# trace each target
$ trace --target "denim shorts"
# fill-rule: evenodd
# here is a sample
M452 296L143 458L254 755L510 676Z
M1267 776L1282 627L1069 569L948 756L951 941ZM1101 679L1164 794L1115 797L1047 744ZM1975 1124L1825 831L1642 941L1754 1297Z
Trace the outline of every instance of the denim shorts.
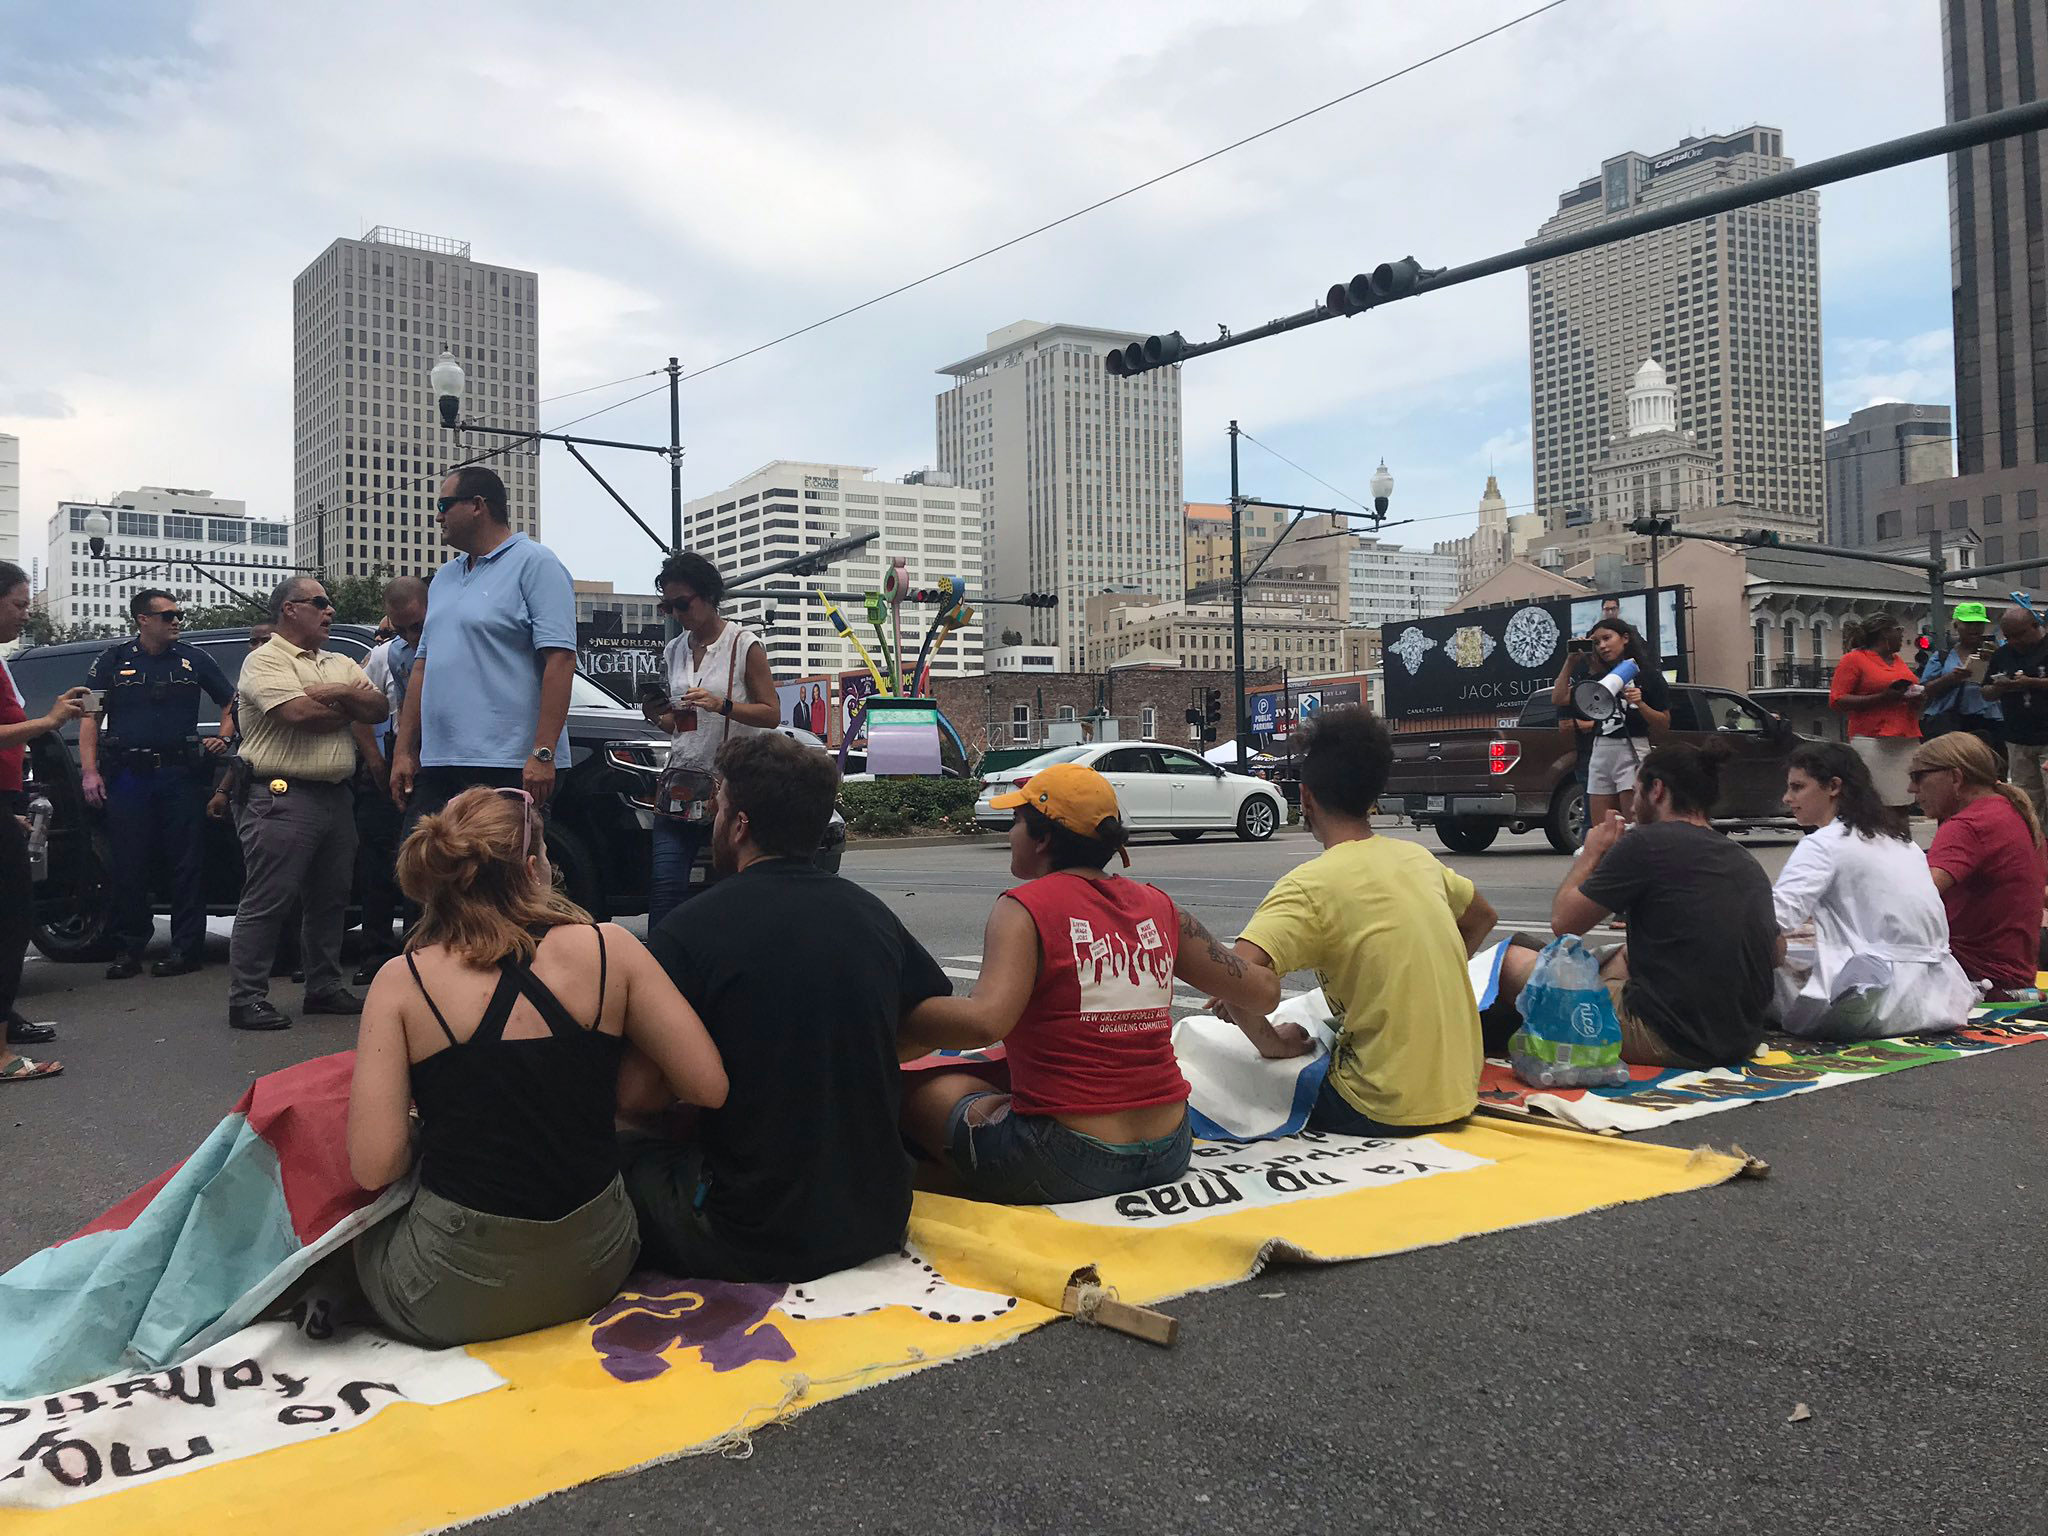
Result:
M955 1106L947 1128L948 1163L971 1198L1013 1205L1057 1204L1131 1192L1175 1180L1185 1174L1191 1155L1191 1129L1184 1114L1177 1131L1163 1138L1115 1145L1070 1129L1051 1117L1014 1113L1005 1094L981 1093L967 1096ZM990 1097L1005 1100L993 1116L981 1124L969 1124L969 1108Z
M1434 1125L1388 1125L1366 1116L1344 1099L1331 1078L1326 1076L1307 1120L1308 1128L1315 1131L1384 1139L1397 1139L1429 1135L1454 1129L1466 1123L1463 1119Z

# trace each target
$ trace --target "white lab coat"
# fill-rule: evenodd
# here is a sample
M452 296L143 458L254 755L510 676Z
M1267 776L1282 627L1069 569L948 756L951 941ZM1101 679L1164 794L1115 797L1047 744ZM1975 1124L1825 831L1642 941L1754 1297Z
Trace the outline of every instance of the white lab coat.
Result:
M1838 820L1809 834L1792 854L1773 885L1778 928L1786 935L1811 923L1813 940L1790 942L1786 965L1777 972L1775 1013L1785 1032L1808 1039L1860 1040L1953 1029L1965 1023L1978 994L1950 953L1945 910L1922 851L1909 840L1856 835Z

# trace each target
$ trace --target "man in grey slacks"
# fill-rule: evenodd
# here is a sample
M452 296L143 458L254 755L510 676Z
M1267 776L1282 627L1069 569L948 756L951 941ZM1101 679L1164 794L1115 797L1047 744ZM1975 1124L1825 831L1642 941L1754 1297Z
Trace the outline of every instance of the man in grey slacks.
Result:
M339 953L357 845L351 782L357 764L351 726L382 721L389 711L386 699L351 659L322 649L333 619L333 606L317 579L293 576L272 594L273 638L245 659L236 691L248 790L237 822L246 872L230 946L229 1026L240 1030L288 1029L292 1020L267 999L273 955L294 902L302 904L302 947L306 980L305 1014L360 1014L362 998L346 989Z

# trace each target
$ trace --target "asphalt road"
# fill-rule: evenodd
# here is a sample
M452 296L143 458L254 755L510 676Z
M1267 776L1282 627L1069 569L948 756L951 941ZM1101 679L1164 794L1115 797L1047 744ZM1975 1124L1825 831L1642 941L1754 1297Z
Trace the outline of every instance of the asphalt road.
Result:
M1741 1146L1773 1163L1772 1177L1362 1264L1281 1268L1252 1284L1179 1300L1180 1343L1163 1352L1098 1331L1057 1325L994 1354L831 1403L761 1436L751 1461L688 1460L574 1491L502 1518L499 1531L1073 1531L1958 1532L2048 1529L2048 1381L2040 1290L2048 1272L2048 1173L2042 1157L2048 1047L2022 1049L1694 1121L1653 1140ZM283 1036L241 1036L224 1028L222 969L172 981L104 982L94 968L30 964L25 1010L62 1023L65 1078L0 1089L0 1137L11 1179L0 1221L0 1268L64 1234L189 1150L254 1074L349 1044L348 1021L307 1020ZM988 904L1007 881L999 843L854 853L844 871L886 898L934 952L968 975ZM1133 872L1164 885L1216 932L1235 930L1273 877L1315 851L1304 836L1266 843L1141 844ZM1513 925L1541 930L1563 861L1533 836L1453 858ZM1772 870L1790 843L1751 841Z

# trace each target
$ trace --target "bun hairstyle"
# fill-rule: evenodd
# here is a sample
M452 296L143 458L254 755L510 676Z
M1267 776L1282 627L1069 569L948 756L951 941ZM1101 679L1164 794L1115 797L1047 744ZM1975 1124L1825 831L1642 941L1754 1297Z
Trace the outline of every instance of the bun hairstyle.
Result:
M530 928L589 923L591 918L551 885L538 882L528 860L542 849L543 826L537 810L522 798L480 786L456 795L439 814L424 817L399 851L396 872L401 890L421 908L421 918L407 942L409 951L439 944L473 965L491 966L508 957L528 962L538 946Z
M1711 740L1699 746L1676 742L1654 748L1642 758L1638 773L1639 786L1655 782L1665 785L1674 814L1708 816L1720 797L1721 768L1733 757L1733 748L1725 741Z
M1105 869L1111 858L1124 851L1128 834L1119 817L1106 817L1099 823L1093 837L1085 837L1048 817L1032 805L1018 807L1028 834L1035 840L1043 839L1047 842L1052 871L1074 868Z
M1844 625L1844 644L1847 649L1869 648L1874 649L1880 639L1888 630L1896 628L1903 630L1902 622L1893 614L1881 610Z

